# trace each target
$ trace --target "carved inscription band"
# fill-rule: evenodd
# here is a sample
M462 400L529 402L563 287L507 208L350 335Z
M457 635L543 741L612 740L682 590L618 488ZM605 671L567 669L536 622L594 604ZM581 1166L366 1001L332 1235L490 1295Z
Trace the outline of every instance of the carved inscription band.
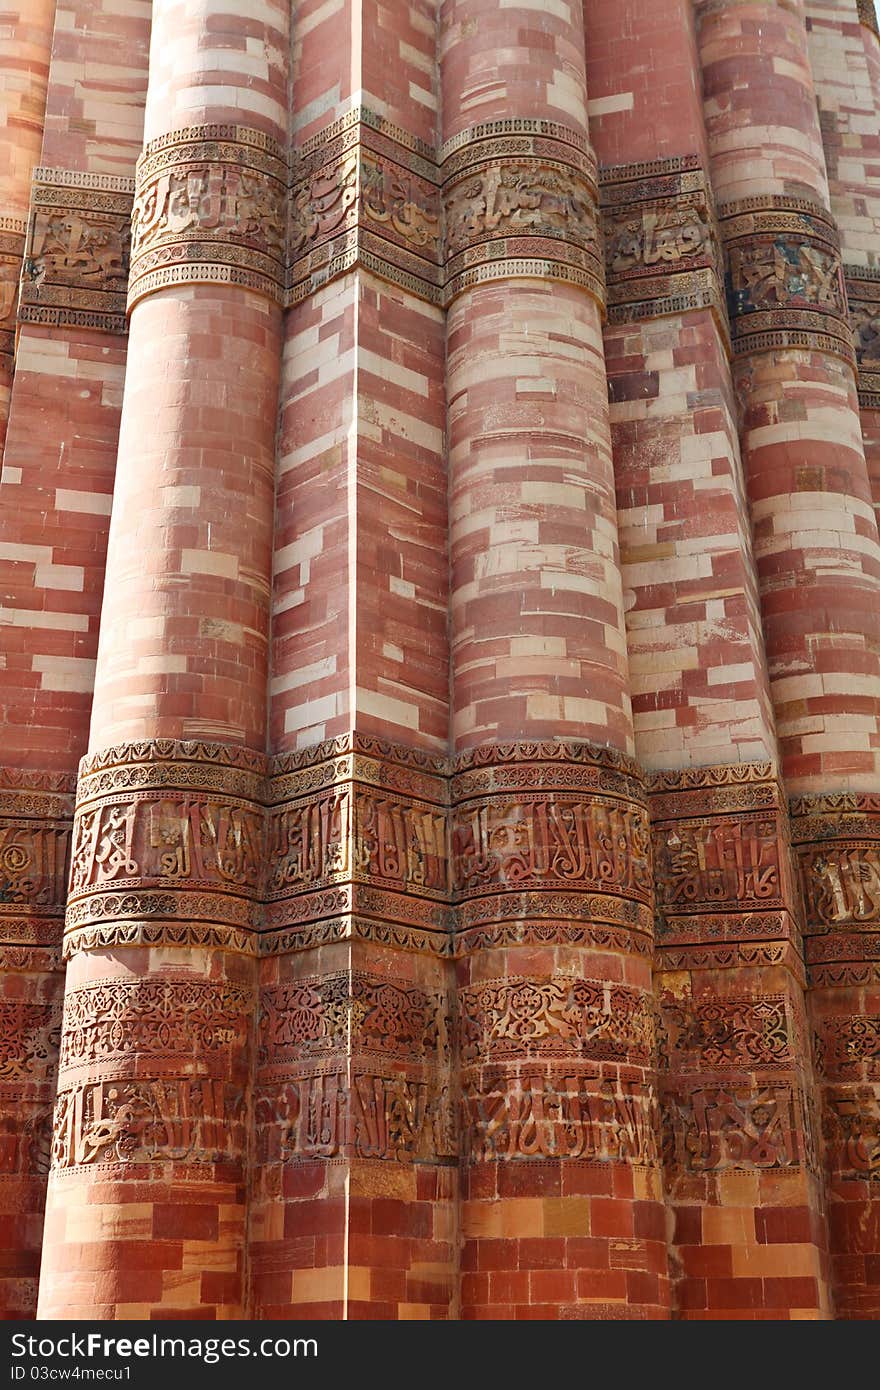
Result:
M811 199L765 196L734 201L719 207L720 228L727 260L727 298L734 353L749 353L770 348L800 347L815 348L854 360L837 230L829 213Z
M281 149L270 138L257 131L237 126L215 125L180 130L148 143L138 163L132 222L132 262L128 296L129 309L146 294L170 285L204 282L237 284L259 291L280 302L283 296L285 249L284 210L288 170Z

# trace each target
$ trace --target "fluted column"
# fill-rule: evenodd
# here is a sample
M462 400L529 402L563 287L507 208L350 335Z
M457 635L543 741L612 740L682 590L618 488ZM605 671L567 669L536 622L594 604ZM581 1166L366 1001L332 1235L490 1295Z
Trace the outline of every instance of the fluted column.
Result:
M270 705L272 763L269 856L255 1117L256 1126L250 1234L254 1315L279 1318L444 1318L456 1315L456 1176L451 1063L452 1018L447 830L448 637L440 204L436 163L436 0L343 0L318 7L304 1L294 6L291 100L292 164L289 283L281 384Z
M448 364L453 730L453 870L457 899L458 1006L462 1104L462 1317L663 1317L668 1307L664 1222L656 1134L650 982L650 881L643 788L634 764L602 337L603 290L597 227L596 165L587 134L582 22L579 5L502 7L489 0L448 0L441 19L444 196L447 220Z
M797 803L796 833L800 842L811 931L809 946L815 1056L823 1084L834 1290L838 1317L871 1319L880 1316L880 1198L876 1191L880 1159L873 1137L880 1118L880 1068L877 1003L880 897L872 890L880 868L880 798L864 793L840 798L805 797ZM874 0L807 0L809 53L816 90L832 208L839 231L850 318L856 350L861 426L875 515L880 514L880 74L880 38Z
M41 1317L241 1316L244 1309L246 1139L256 987L253 932L262 856L269 592L285 183L287 5L281 0L258 0L244 18L213 0L185 3L154 3L144 151L138 167L129 294L130 340L90 738L78 789L67 922L68 969L39 1311Z
M613 0L584 0L591 133L600 161L609 302L605 339L637 754L649 774L656 883L655 991L658 1003L664 1167L669 1205L674 1314L685 1319L742 1315L761 1305L775 1317L810 1315L827 1306L822 1278L824 1240L819 1189L810 1167L815 1145L804 1106L811 1087L796 890L788 865L786 807L778 779L777 748L738 435L720 243L711 186L690 0L631 0L623 17ZM793 1205L804 1219L788 1225L785 1252L776 1241Z
M736 381L742 412L742 436L771 685L787 791L795 794L793 834L798 850L806 911L806 953L812 979L811 1017L821 1045L814 1050L819 1068L831 1207L832 1292L840 1310L847 1249L834 1205L854 1201L849 1215L857 1224L865 1214L864 1201L839 1168L845 1144L837 1135L848 1122L827 1083L823 1018L831 1002L817 985L842 980L837 962L858 953L859 886L851 903L834 891L840 875L862 874L861 857L872 863L871 843L856 847L849 836L873 833L862 818L833 812L870 809L877 797L880 748L880 549L860 425L838 229L832 215L803 3L713 3L697 4L706 116L714 186L725 244Z
M3 455L13 370L16 312L30 196L31 173L40 156L56 0L21 0L4 14L3 50L0 59L0 110L3 118L0 127L0 461Z

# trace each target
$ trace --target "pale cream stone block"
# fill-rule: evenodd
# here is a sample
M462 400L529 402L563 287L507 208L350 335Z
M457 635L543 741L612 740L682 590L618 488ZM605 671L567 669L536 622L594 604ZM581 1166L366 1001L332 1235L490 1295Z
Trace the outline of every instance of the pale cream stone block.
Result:
M273 677L270 683L271 693L275 695L325 678L335 673L337 668L336 654L333 654L318 661L299 667L284 675Z
M418 697L414 694L412 704L358 686L355 693L358 711L400 726L411 729L419 729L419 710Z
M88 631L89 623L88 615L77 613L62 613L39 609L12 609L0 607L0 625L8 625L27 628L40 628L83 632Z
M79 566L72 566L49 563L38 563L35 568L34 580L36 587L51 590L59 590L81 592L84 586L84 569Z
M634 95L633 91L627 91L588 101L587 106L588 115L592 120L603 116L634 109Z
M184 549L181 553L181 573L186 574L201 573L226 578L237 579L239 574L239 565L237 556L220 552L204 550Z
M92 659L69 657L35 655L32 660L32 669L42 674L41 687L46 690L65 691L89 693L93 690L96 662Z

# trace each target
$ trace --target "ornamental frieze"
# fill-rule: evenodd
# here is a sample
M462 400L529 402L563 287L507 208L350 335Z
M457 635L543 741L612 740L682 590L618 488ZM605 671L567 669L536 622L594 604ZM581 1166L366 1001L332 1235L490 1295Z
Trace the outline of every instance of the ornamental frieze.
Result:
M30 213L22 274L19 317L22 322L95 328L114 333L125 333L127 326L125 312L130 253L133 180L61 169L39 168L34 171Z
M648 820L644 808L608 798L595 798L588 802L562 792L551 798L535 794L522 794L514 800L500 797L457 805L453 815L452 849L455 890L462 899L495 888L578 887L588 891L603 891L648 901L652 887Z
M7 1097L0 1087L0 1177L34 1177L47 1175L50 1167L52 1140L52 1108L47 1104L23 1102L19 1096Z
M147 144L137 166L132 223L131 272L128 295L129 310L145 295L172 284L226 283L248 287L279 301L283 297L286 227L287 166L279 147L261 132L240 126L212 125L186 128Z
M509 976L458 989L457 1002L459 1025L459 1052L463 1065L538 1054L619 1061L648 1066L653 1060L654 1026L652 1001L643 991L606 981L556 975L546 980Z
M639 1081L606 1078L569 1071L549 1074L528 1071L519 1076L486 1072L463 1083L461 1103L461 1156L467 1162L549 1159L600 1162L620 1161L636 1165L656 1165L659 1156L657 1103L653 1088Z
M683 820L655 826L653 834L658 913L700 912L725 904L741 909L776 907L783 906L780 864L779 828L775 817L724 817Z
M64 1002L62 1043L60 1058L60 1071L119 1062L130 1064L133 1053L139 1058L168 1056L179 1069L181 1055L191 1058L193 1071L228 1069L230 1057L241 1053L247 1043L254 1000L252 991L242 985L160 977L148 979L95 981L67 991Z
M679 1072L722 1069L751 1069L794 1065L796 1061L796 1039L784 996L771 996L759 998L717 997L679 999L664 995L660 1000L659 1052L661 1069Z
M332 1160L343 1156L404 1162L448 1159L455 1156L454 1120L447 1086L422 1078L357 1070L351 1075L346 1071L321 1072L257 1090L255 1101L255 1119L258 1165L276 1165L315 1159Z
M53 1122L52 1169L66 1169L82 1165L125 1165L166 1162L200 1166L223 1162L240 1162L244 1152L246 1111L244 1089L227 1080L171 1077L167 1078L89 1082L58 1093Z
M52 1080L57 1059L61 1022L60 1004L38 1000L4 996L0 998L0 1082Z
M266 987L261 993L260 1058L263 1065L272 1066L285 1061L299 1061L351 1050L374 1052L411 1061L441 1064L449 1061L451 1023L443 997L439 993L358 972L344 972Z
M748 352L774 346L816 346L853 360L853 351L838 235L830 214L820 205L808 199L765 196L745 199L719 207L720 228L725 247L727 300L734 352Z
M726 337L727 331L720 272L721 257L709 182L695 155L651 162L603 168L600 177L609 319L610 323L649 318L697 307L712 307Z

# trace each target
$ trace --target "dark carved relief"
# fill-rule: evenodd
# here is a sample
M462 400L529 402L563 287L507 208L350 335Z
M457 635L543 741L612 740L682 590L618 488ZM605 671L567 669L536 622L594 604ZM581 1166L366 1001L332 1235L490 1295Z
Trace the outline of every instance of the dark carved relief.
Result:
M792 831L798 857L805 910L806 953L813 983L846 983L864 983L865 963L880 960L880 797L871 793L852 792L796 798L792 801Z
M229 1053L236 1054L245 1047L253 1004L253 992L240 985L158 977L153 979L96 981L67 992L64 1003L63 1034L60 1060L61 1070L147 1056L173 1055L178 1068L180 1056L191 1056L194 1070L211 1065L214 1054L221 1053L220 1066L228 1064Z
M245 286L278 300L283 296L287 168L281 150L263 133L240 126L208 125L180 130L148 143L138 163L132 222L132 261L128 300L129 309L144 295L173 284L222 282Z
M718 210L727 259L727 298L735 352L748 352L765 347L812 346L853 359L853 350L837 231L829 212L809 199L766 196L727 204Z
M816 1166L812 1121L803 1093L789 1084L765 1085L702 1085L686 1092L667 1093L663 1101L664 1163L669 1172L711 1173L734 1169L777 1169L801 1165Z
M60 775L0 769L0 945L4 949L45 947L51 949L60 942L66 893L73 807L72 782ZM54 968L47 960L43 962L46 968Z
M880 33L874 0L856 0L857 11L860 22L873 31L875 35Z
M486 1072L464 1082L462 1093L462 1157L467 1161L550 1159L597 1161L623 1161L639 1165L655 1165L658 1161L657 1109L654 1091L640 1082L583 1075L573 1072L531 1073L515 1076Z
M25 222L17 218L0 215L0 355L13 355L19 283L25 244Z
M858 371L859 399L863 408L880 409L880 270L852 265L845 265L844 270L850 322L853 333Z
M823 1127L829 1171L837 1177L880 1180L880 1099L876 1087L866 1085L857 1087L830 1087L824 1091Z
M623 322L711 306L725 335L727 331L720 272L721 258L708 178L694 155L632 165L608 167L600 170L600 191L603 217L609 322Z
M604 981L562 976L541 980L512 976L460 989L458 996L461 1059L464 1064L534 1054L624 1061L648 1066L653 1058L654 1028L652 1001L642 991Z
M120 333L126 332L125 301L128 276L131 232L130 219L134 186L132 180L65 170L35 169L22 279L19 316L22 321L56 325L70 324Z
M140 1164L169 1161L198 1165L241 1160L244 1146L245 1100L244 1090L228 1080L179 1078L91 1082L59 1093L54 1115L52 1167L62 1169L89 1164Z
M667 996L660 999L659 1049L661 1068L678 1072L684 1069L692 1071L736 1068L746 1070L766 1067L791 1066L798 1061L784 997L744 998L715 998L678 1000Z
M290 1080L258 1091L255 1103L258 1163L276 1165L300 1160L340 1158L344 1155L402 1161L449 1159L455 1155L454 1125L447 1087L420 1077L412 1078L402 1074L375 1074L357 1070L349 1079L348 1072L325 1072Z

